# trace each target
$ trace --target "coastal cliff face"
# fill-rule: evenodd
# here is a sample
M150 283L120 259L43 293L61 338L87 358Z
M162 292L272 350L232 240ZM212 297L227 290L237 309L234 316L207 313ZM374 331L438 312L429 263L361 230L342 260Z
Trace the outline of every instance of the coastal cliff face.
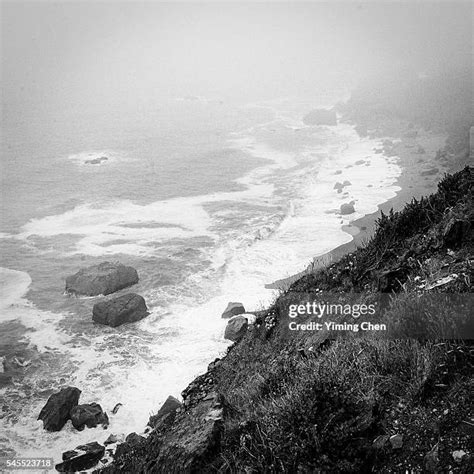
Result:
M144 472L443 472L474 472L474 416L471 397L474 387L474 328L472 319L474 270L474 168L469 164L469 128L473 125L468 105L447 106L444 114L438 112L444 102L434 82L429 93L438 97L438 106L417 103L394 106L406 90L383 92L390 102L376 101L362 90L338 110L346 120L358 126L361 135L397 136L411 120L415 124L407 130L430 127L450 134L438 157L454 174L443 177L435 194L408 203L401 211L380 215L373 235L364 245L330 265L315 270L311 268L284 290L271 307L257 315L257 320L228 351L226 356L211 363L205 373L194 380L182 393L183 405L153 426L147 438L132 439L118 447L112 463L99 471L103 473ZM288 305L306 305L311 298L336 297L363 304L379 303L376 322L387 326L384 332L289 331Z
M375 235L366 245L327 268L305 274L278 298L272 307L258 315L257 324L237 343L231 346L226 357L211 364L207 372L192 382L182 394L184 402L171 421L158 424L146 439L119 446L113 464L100 472L399 472L408 469L433 471L472 472L473 464L472 452L473 416L470 400L474 386L474 350L468 341L443 338L443 321L455 316L449 294L465 295L468 306L467 319L460 322L463 331L472 331L472 302L469 298L474 283L474 168L467 168L442 180L435 195L409 204L403 211L380 217ZM326 332L302 331L289 335L287 327L288 302L305 303L302 295L328 293L346 294L356 292L360 301L370 302L384 291L391 291L390 303L381 310L380 319L388 328L384 338L370 332L342 338ZM412 319L425 316L425 333L418 338L410 334ZM432 295L439 312L429 311L418 302Z

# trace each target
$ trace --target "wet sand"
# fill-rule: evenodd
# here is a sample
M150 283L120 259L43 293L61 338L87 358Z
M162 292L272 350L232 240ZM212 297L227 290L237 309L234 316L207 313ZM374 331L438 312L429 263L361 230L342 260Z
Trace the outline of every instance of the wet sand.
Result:
M352 240L335 248L327 253L315 256L311 265L301 272L292 276L267 284L265 288L285 290L295 281L310 271L316 270L337 261L346 254L351 252L364 245L374 233L376 220L380 217L381 212L388 213L391 209L398 211L414 198L418 198L431 194L436 191L438 183L446 173L450 171L447 164L437 159L437 151L443 148L447 135L441 134L436 134L411 126L407 122L395 121L390 124L391 136L381 136L379 132L380 146L376 149L392 159L396 156L398 165L402 170L396 184L400 189L394 197L378 205L378 210L355 220L341 228L352 236ZM371 186L368 178L367 186ZM396 133L393 133L395 127Z

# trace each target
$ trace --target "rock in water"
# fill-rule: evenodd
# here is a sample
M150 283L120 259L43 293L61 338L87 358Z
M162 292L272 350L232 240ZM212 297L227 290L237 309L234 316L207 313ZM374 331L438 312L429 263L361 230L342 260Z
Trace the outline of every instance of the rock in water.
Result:
M100 164L103 162L108 161L108 159L106 156L102 156L94 159L88 160L85 161L85 164Z
M77 406L81 392L78 388L72 387L66 387L59 392L50 396L46 404L41 411L38 417L38 420L42 420L44 429L48 431L60 431L68 420L70 419L70 412L73 407Z
M128 266L118 263L102 262L102 263L82 269L74 275L70 276L66 278L66 292L70 294L79 295L95 296L100 295L107 295L137 283L139 279L137 272L133 267Z
M134 293L129 293L124 295L107 301L103 301L95 304L93 308L93 321L98 323L115 327L127 323L138 321L146 317L149 313L145 301L143 297Z
M239 315L231 318L228 322L225 331L224 337L228 340L233 341L237 341L242 338L245 334L247 330L248 324L248 319L240 315Z
M315 109L303 117L303 122L308 125L327 125L332 126L337 125L337 118L335 110L319 109Z
M353 203L345 203L340 206L340 212L342 215L346 215L351 214L355 212L355 209Z
M89 428L93 428L100 424L105 428L107 427L109 422L107 414L103 412L103 411L100 405L96 403L89 404L84 404L75 406L71 409L70 416L73 426L77 429L82 431L86 425Z
M65 452L62 456L63 462L55 466L56 470L60 472L75 472L89 469L96 465L100 459L105 455L105 447L96 442L92 442L85 445L78 446L75 450Z
M224 312L223 312L221 317L224 318L230 318L233 316L240 314L245 313L245 309L242 303L238 302L229 302L227 307Z

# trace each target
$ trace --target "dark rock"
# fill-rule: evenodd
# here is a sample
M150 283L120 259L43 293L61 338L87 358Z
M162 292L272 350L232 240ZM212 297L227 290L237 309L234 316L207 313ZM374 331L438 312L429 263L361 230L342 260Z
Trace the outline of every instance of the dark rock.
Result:
M222 314L221 318L230 318L233 316L240 314L245 313L245 309L242 303L236 302L229 302L225 310Z
M116 435L112 434L110 434L108 438L104 441L104 445L108 445L113 444L118 442L118 437Z
M214 361L209 364L207 369L208 371L209 372L213 370L222 363L220 358L216 358Z
M126 436L125 441L125 442L129 444L137 444L141 443L147 439L142 436L141 436L134 432L131 433Z
M471 225L469 221L460 220L453 217L454 218L449 219L443 230L443 242L445 246L450 247L455 247L459 246L472 235Z
M148 425L152 427L156 427L160 421L166 417L169 418L168 422L171 422L171 418L175 416L176 410L182 406L181 402L174 397L173 396L169 396L164 403L156 415L151 416L149 420Z
M315 109L303 117L303 122L307 125L327 125L332 126L337 125L337 118L335 110L319 109Z
M105 428L107 427L109 422L107 414L103 412L103 411L100 405L96 403L89 404L78 405L72 408L70 412L70 416L73 426L77 429L82 431L86 425L89 428L93 428L100 424Z
M248 321L245 317L238 315L230 319L227 324L224 335L225 339L233 341L237 341L242 338L245 334L247 330L248 326Z
M60 472L73 472L82 471L94 467L105 454L105 447L96 442L92 442L85 445L78 446L75 450L63 453L63 462L55 466L56 470Z
M112 410L112 414L114 414L115 415L118 411L121 406L123 406L123 404L121 403L117 403Z
M357 160L355 163L355 165L361 165L365 163L365 160Z
M355 209L353 203L345 203L340 206L340 212L342 215L346 215L351 214L355 212Z
M223 397L214 393L205 398L193 411L193 417L184 421L185 425L177 427L176 431L166 439L160 449L156 464L160 468L160 472L202 472L203 465L207 455L219 448L221 438L223 430L223 423L225 415L225 402Z
M38 416L38 420L42 420L44 429L48 431L60 431L70 418L70 412L73 407L77 406L81 392L78 388L72 387L66 387L59 392L51 395Z
M102 156L94 159L88 160L85 161L86 164L100 164L103 162L108 161L108 159L106 156Z
M144 318L149 314L144 298L139 295L132 293L127 294L107 301L103 301L95 304L93 308L93 321L101 324L108 325L112 327L116 327L123 324L138 321Z
M139 278L137 272L133 267L127 266L117 263L103 262L103 263L82 269L74 275L70 276L66 278L66 290L67 294L94 296L101 295L107 295L137 283Z

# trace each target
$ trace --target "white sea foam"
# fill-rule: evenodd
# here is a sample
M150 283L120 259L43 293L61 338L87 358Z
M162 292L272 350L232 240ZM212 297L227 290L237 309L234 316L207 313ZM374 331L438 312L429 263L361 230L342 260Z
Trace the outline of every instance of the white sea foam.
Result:
M11 321L17 320L24 326L32 331L25 333L25 338L40 351L45 351L53 348L60 349L69 338L56 328L56 323L63 317L59 314L44 311L40 311L25 298L27 292L32 280L28 273L0 267L0 322Z
M0 267L0 311L5 309L17 303L21 302L22 298L27 292L32 280L28 273L20 271ZM1 312L0 317L1 319Z
M223 192L200 196L159 201L144 205L135 204L129 201L120 201L104 206L88 204L80 205L62 214L31 220L23 226L22 231L17 237L25 240L33 236L44 237L51 237L68 234L78 236L79 240L71 253L78 253L96 256L121 253L139 256L153 255L154 249L148 244L176 238L189 238L198 236L217 237L209 228L213 222L202 205L214 202L227 201L257 202L271 197L274 190L273 184L262 182L262 176L270 173L267 166L255 170L242 180L248 182L248 189L236 192ZM288 158L282 157L275 160L278 167L288 166L282 163Z
M66 340L56 340L57 348L77 362L72 383L83 389L82 403L98 401L111 417L109 430L94 429L77 432L68 425L59 433L45 433L35 419L42 405L40 401L33 402L23 414L20 423L8 432L13 447L24 456L35 455L40 447L44 455L53 455L58 460L61 452L90 441L102 442L112 433L142 432L150 414L157 411L168 395L178 396L186 383L203 371L213 358L224 351L228 344L223 338L226 321L219 317L229 301L241 301L249 312L271 303L277 292L265 288L265 284L303 270L313 257L350 240L351 236L342 230L342 225L376 209L378 204L393 196L398 189L395 182L400 172L396 158L389 159L372 151L377 141L359 138L351 126L340 125L328 131L328 145L308 146L302 156L277 151L255 140L254 136L235 135L232 144L257 157L269 159L269 163L254 170L238 181L247 187L242 191L173 199L142 205L121 201L106 206L82 205L62 214L29 221L23 228L19 238L52 237L63 234L74 234L79 238L73 251L91 255L122 253L147 256L154 249L146 244L176 237L208 236L217 242L211 250L212 264L208 277L223 269L213 284L216 293L203 302L178 300L165 308L153 307L150 315L134 327L153 341L134 345L126 327L119 345L108 332L91 338L86 346L74 347ZM244 235L225 242L211 230L214 216L205 210L205 203L232 201L264 204L278 198L271 174L282 172L288 181L286 185L294 187L291 200L286 201L288 212L255 241ZM36 326L31 340L40 347L45 338L62 337L57 327L58 316L49 315L24 305L26 323ZM346 216L338 212L340 204L354 200L356 213ZM334 187L335 182L349 180L352 184L338 194ZM293 169L300 162L311 164L312 155L319 155L311 168ZM116 415L109 414L117 402L124 403ZM369 161L369 166L354 164L360 160ZM145 356L137 350L146 347ZM197 284L202 275L194 274ZM282 114L277 120L286 120Z

